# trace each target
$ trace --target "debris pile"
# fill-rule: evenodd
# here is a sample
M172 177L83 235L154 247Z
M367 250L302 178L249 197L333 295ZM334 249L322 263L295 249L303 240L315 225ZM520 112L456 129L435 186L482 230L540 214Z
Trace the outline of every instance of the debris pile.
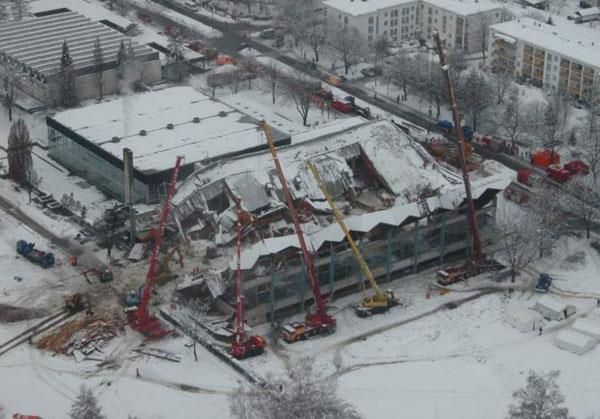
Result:
M9 323L22 321L31 319L41 317L47 314L44 310L19 307L2 304L0 304L0 323Z
M37 346L42 349L50 350L54 352L68 355L72 355L79 361L89 357L93 352L97 351L101 352L100 348L108 341L116 336L119 325L119 321L107 320L99 318L77 320L67 323L53 333L44 337L37 342Z

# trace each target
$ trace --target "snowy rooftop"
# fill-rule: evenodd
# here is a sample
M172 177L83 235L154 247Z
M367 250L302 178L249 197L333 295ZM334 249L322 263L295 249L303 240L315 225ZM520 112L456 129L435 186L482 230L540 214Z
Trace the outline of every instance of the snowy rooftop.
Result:
M462 16L466 16L483 12L492 11L490 10L501 9L498 5L488 1L482 0L424 0L425 5L430 5L442 9L447 10Z
M413 0L336 0L327 0L322 3L327 6L353 16L356 16L373 13L379 10L416 2Z
M411 3L416 3L416 0L328 0L323 2L327 6L353 16L359 16L374 13L380 10L389 8L398 7ZM426 0L426 4L450 11L463 16L491 10L499 8L498 6L490 2L482 0Z
M528 18L519 19L490 26L491 31L500 33L523 41L535 46L561 55L595 67L600 68L600 33L594 29L566 22L551 25Z
M127 38L117 31L74 12L66 12L15 22L0 24L0 58L4 57L23 66L24 70L48 76L58 73L62 51L62 44L66 40L69 47L74 68L79 69L91 68L94 64L93 57L93 46L95 39L99 38L103 54L104 63L116 62L116 57L121 41L130 42ZM146 59L158 59L158 54L148 47L141 45L133 45L136 56Z
M213 160L250 151L258 147L265 148L266 144L257 120L232 107L198 92L190 87L175 87L167 89L127 96L110 101L57 113L51 119L69 129L120 160L124 148L132 149L134 157L134 166L137 170L148 173L161 171L171 168L177 155L184 155L188 164L206 159ZM275 141L279 141L289 137L272 128Z

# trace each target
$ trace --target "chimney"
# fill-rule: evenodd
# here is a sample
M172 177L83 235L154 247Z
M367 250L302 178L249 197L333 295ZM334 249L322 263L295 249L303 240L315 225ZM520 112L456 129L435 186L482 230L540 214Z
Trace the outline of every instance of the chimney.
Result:
M130 222L130 243L132 247L135 242L135 218L133 206L135 200L134 193L133 159L132 151L128 148L123 148L123 168L124 174L123 178L124 182L123 186L124 194L124 202L129 206Z

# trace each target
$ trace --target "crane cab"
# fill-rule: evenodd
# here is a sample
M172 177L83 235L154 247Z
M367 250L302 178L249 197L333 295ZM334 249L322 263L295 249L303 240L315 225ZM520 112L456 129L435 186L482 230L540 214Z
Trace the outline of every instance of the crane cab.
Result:
M392 290L387 290L386 292L379 295L375 295L372 297L363 299L359 304L355 305L355 312L357 316L362 318L377 314L383 313L399 303Z

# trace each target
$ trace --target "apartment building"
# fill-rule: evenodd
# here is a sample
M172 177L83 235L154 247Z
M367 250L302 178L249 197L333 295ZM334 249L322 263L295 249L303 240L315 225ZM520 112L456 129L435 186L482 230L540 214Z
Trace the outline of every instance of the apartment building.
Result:
M380 37L386 37L391 41L396 42L414 39L430 39L433 31L438 30L445 45L449 48L459 48L471 53L481 50L482 44L479 40L482 27L486 29L489 25L501 22L501 8L490 2L482 0L327 0L324 3L326 17L349 27L356 27L369 43Z
M551 25L528 18L522 18L514 21L501 23L490 27L490 45L492 60L492 71L498 72L507 71L524 80L528 80L538 87L550 88L569 93L575 97L584 100L588 99L594 84L600 81L599 75L600 67L600 33L593 29L566 22Z

